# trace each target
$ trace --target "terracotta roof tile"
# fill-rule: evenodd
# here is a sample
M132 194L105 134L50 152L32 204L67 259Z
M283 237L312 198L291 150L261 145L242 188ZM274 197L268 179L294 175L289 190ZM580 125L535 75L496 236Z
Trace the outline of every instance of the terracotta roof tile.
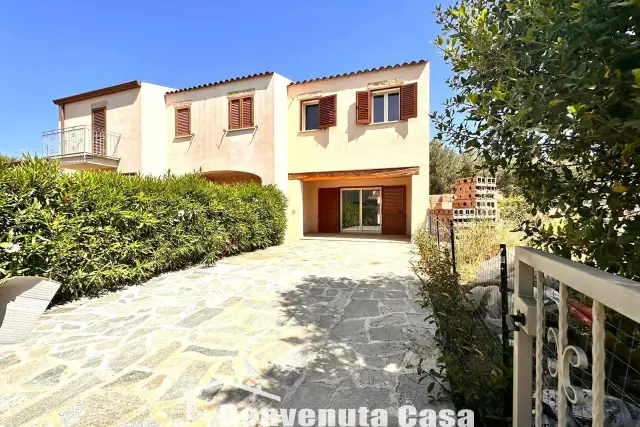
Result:
M402 64L389 65L376 68L360 70L347 73L340 74L328 76L305 80L293 82L289 84L289 86L319 81L331 79L351 76L366 73L380 71L397 68L408 66L411 66L425 64L429 61L422 59L421 60L402 63Z
M228 79L199 85L166 92L168 94L178 93L192 90L211 87L228 83L245 80L272 75L275 73L270 71L266 71L264 72L258 73L245 76Z

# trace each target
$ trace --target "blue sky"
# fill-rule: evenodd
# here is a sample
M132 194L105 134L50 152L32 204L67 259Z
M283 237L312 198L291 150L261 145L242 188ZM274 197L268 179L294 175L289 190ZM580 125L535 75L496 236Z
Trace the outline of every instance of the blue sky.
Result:
M154 0L110 0L106 2L82 1L38 1L0 0L0 91L4 100L0 105L0 153L41 152L41 132L57 128L57 111L52 99L136 79L179 88L265 71L275 71L293 80L311 78L425 58L431 61L431 110L438 108L450 93L444 82L450 71L432 44L440 29L433 13L438 2L415 0L378 1L374 0L326 0L322 2L273 0L244 2L215 0L172 1Z

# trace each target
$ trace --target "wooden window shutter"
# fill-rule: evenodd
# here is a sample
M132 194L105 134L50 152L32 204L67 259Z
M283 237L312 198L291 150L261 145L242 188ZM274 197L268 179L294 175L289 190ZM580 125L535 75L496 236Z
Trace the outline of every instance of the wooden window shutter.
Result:
M254 125L253 101L253 97L246 97L241 99L241 127L246 128L253 127Z
M187 136L191 134L190 125L190 107L184 108L176 108L176 115L175 136Z
M229 99L229 129L241 129L241 110L240 99Z
M370 113L370 91L357 91L356 94L356 124L369 124L371 120Z
M302 131L303 131L303 111L304 105L303 101L300 101L299 104L299 130Z
M337 96L336 94L323 97L319 98L319 105L318 109L319 113L319 128L324 129L329 127L336 126L337 122L336 112Z
M401 86L400 91L400 120L407 120L411 118L417 118L417 83L412 83Z
M106 107L101 108L92 110L92 153L99 155L106 155L106 141Z
M91 112L93 113L92 124L94 130L106 130L106 108L98 108L100 109L95 109Z

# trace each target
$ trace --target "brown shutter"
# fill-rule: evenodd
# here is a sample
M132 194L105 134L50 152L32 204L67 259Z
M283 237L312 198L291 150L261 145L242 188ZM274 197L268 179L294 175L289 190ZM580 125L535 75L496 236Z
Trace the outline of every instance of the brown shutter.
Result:
M371 120L370 115L370 91L357 91L356 94L356 124L369 124Z
M106 155L106 107L105 107L92 110L92 150L93 154L100 155Z
M318 233L340 233L340 188L320 188L318 191Z
M400 120L407 120L411 118L417 118L417 83L412 83L401 86L400 93Z
M237 129L241 128L241 116L240 99L230 99L229 102L229 129Z
M106 108L100 108L92 111L93 113L93 123L92 125L95 130L105 130L106 128Z
M191 134L190 125L190 107L184 108L176 108L176 125L175 136L187 136Z
M327 96L319 98L319 128L324 129L329 127L336 126L337 119L336 118L336 111L337 95L332 95Z
M254 126L253 101L253 97L246 97L241 99L242 108L241 109L241 128L247 128Z
M405 235L406 233L406 186L384 186L382 192L382 234Z
M300 101L299 104L299 130L302 131L303 131L303 111L304 105L303 101Z

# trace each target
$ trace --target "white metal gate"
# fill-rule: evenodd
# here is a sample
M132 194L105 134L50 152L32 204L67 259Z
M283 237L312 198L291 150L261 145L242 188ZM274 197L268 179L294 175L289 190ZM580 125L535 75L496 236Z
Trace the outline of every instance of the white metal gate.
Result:
M515 264L514 309L520 328L514 335L514 354L513 425L517 427L543 426L543 397L549 390L543 390L543 379L552 377L558 386L554 392L558 426L576 425L575 420L569 423L576 405L587 408L590 399L589 422L584 425L605 426L605 415L605 399L613 399L606 393L610 388L609 372L605 372L605 361L614 356L605 346L605 308L611 309L634 322L640 322L640 283L626 279L553 255L531 248L518 247L515 251ZM572 345L569 338L570 319L576 325L576 319L580 320L588 334L587 344ZM545 321L550 303L557 309L557 327L546 327ZM576 376L576 370L582 370L588 377L588 382L577 384L570 383ZM592 300L592 305L587 308L575 299L569 297L578 294L581 301ZM557 289L546 288L546 283L554 279L558 284ZM543 347L547 350L555 347L555 352L543 354ZM629 364L627 371L637 372L635 366ZM637 406L637 401L622 403ZM624 385L621 396L625 396Z

